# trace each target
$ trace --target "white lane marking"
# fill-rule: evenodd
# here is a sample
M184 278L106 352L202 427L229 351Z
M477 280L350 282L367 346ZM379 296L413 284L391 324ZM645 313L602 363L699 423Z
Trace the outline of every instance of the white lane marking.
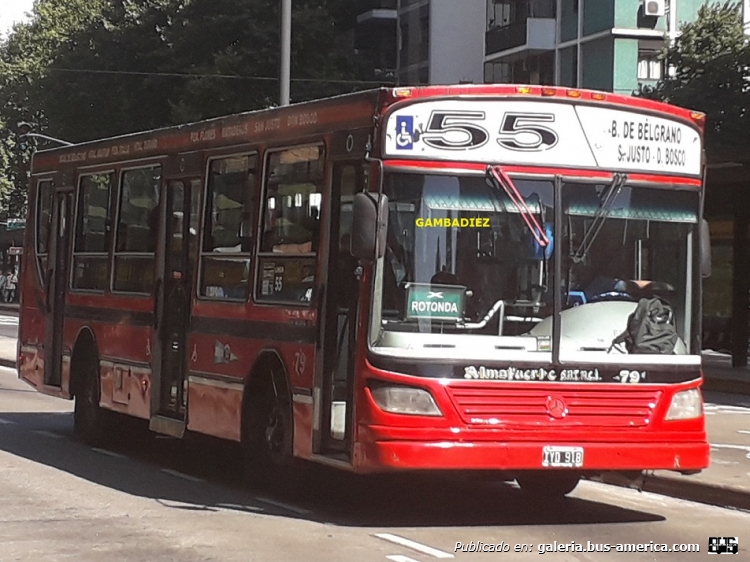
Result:
M309 514L311 510L309 510L292 505L266 498L257 497L256 500L262 503L291 511L300 515Z
M750 452L750 446L737 445L731 444L720 444L710 443L710 447L722 448L735 449L742 450Z
M8 425L12 424L16 424L16 422L2 418L0 418L0 424L4 424Z
M179 478L194 482L201 482L204 481L200 478L185 474L175 470L171 469L161 469L162 472L166 473Z
M746 452L746 458L750 459L750 446L746 446L727 444L715 444L711 443L710 446L712 448L721 448L739 450Z
M44 430L34 430L33 432L39 435L60 439L64 438L64 436L50 431Z
M750 430L737 430L738 433L743 434L750 434Z
M750 406L744 404L736 405L725 405L709 403L704 403L704 410L707 415L724 414L729 414L750 415Z
M117 458L126 458L125 456L114 452L99 448L92 448L92 450L100 453L105 455Z
M422 553L441 559L445 559L454 558L454 555L408 539L389 533L379 533L374 535L376 537Z
M740 463L736 461L726 461L719 459L711 459L711 464L720 465L724 465L728 466L733 465L739 465Z
M389 555L385 558L393 562L420 562L416 560L403 555Z

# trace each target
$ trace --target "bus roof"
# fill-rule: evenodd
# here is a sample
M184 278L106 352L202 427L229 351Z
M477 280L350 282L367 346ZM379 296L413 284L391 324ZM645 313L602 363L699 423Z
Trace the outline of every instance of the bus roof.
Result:
M280 107L270 108L213 118L197 122L144 131L40 151L34 155L31 171L36 174L52 171L62 166L92 166L105 163L155 157L166 153L185 152L242 144L274 142L303 138L326 132L373 127L375 118L394 104L408 100L423 101L434 98L498 97L508 99L600 104L621 109L660 114L665 118L678 119L702 130L705 118L703 114L652 100L590 90L555 87L488 84L484 85L459 85L381 88Z

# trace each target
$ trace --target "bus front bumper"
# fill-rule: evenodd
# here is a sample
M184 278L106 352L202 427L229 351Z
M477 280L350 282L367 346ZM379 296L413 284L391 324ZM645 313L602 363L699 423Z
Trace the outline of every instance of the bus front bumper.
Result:
M544 447L579 447L583 453L582 465L569 468L582 471L633 471L662 469L684 472L698 471L709 466L709 445L705 441L691 442L574 442L568 441L528 442L375 440L359 442L355 448L355 470L363 472L375 472L395 470L495 470L502 471L525 470L544 470Z

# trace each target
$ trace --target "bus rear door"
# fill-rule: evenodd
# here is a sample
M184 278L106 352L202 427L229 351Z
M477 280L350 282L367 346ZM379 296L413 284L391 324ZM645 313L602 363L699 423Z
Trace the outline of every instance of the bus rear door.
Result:
M44 384L49 386L60 387L62 378L63 356L64 321L66 290L70 272L71 235L73 211L73 191L70 187L55 190L53 197L52 222L53 234L50 238L50 247L45 276L45 286L47 293L47 315L45 341Z
M151 430L179 437L183 435L186 428L189 354L187 349L195 271L198 212L202 182L201 177L201 155L196 153L178 155L175 160L165 166L165 177L162 183L161 210L161 224L157 254L157 284L155 310L155 342L152 360L152 415L150 424Z

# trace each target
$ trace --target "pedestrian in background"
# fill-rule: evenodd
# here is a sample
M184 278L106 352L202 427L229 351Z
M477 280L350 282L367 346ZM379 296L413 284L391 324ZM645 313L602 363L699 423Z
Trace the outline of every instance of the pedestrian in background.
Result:
M0 298L3 302L7 302L8 291L7 286L7 277L5 271L0 271Z
M16 294L16 288L18 281L15 271L9 271L7 277L5 285L6 287L6 295L5 302L8 303L15 302Z

